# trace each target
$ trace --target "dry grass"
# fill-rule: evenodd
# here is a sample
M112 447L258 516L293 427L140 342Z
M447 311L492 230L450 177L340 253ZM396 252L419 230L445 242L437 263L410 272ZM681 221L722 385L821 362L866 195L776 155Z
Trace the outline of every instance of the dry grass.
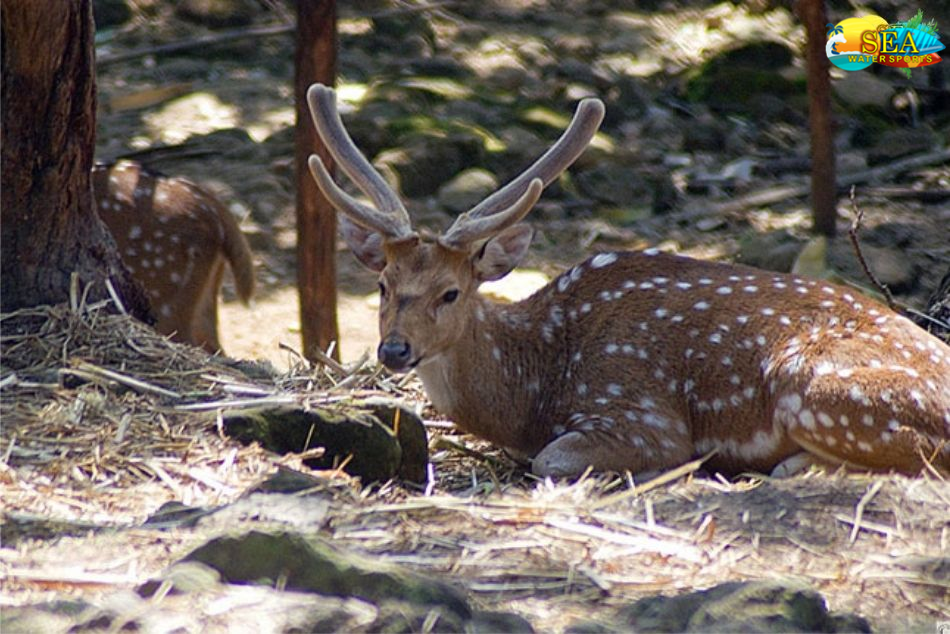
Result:
M315 521L314 529L340 544L462 583L482 606L518 610L543 629L559 628L575 619L608 615L608 608L648 594L673 593L730 580L787 576L808 582L825 594L834 609L856 611L883 629L950 619L950 485L926 473L917 478L812 472L782 481L752 475L731 481L701 474L701 460L642 484L627 476L589 475L574 482L535 481L501 452L472 438L459 436L445 421L429 420L432 479L422 491L392 483L364 488L337 472L314 473L328 484L320 493L331 502L327 517ZM124 530L51 539L25 539L0 550L0 586L5 604L21 604L66 596L101 597L149 578L208 536L207 530L133 528L167 500L208 507L229 503L282 464L306 471L299 455L275 456L255 446L244 447L223 436L217 423L221 410L267 403L329 404L367 395L385 395L423 404L416 382L392 380L365 362L348 368L300 365L280 376L259 365L236 363L169 342L149 329L99 306L40 308L1 316L3 356L0 396L3 417L0 486L7 535L15 518L29 516L112 525Z

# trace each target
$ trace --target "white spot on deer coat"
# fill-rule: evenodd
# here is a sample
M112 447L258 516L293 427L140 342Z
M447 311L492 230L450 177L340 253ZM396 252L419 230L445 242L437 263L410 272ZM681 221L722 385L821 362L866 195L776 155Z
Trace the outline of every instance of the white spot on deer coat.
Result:
M617 253L600 253L592 258L590 264L592 268L601 268L613 263L617 260Z
M807 429L812 431L816 429L816 422L813 413L808 409L804 409L798 413L798 417L803 427Z

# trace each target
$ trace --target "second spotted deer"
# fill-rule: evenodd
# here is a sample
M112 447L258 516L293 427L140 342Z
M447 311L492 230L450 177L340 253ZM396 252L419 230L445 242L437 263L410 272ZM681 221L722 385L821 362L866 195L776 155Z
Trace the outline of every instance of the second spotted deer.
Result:
M747 469L766 470L803 457L873 469L915 472L927 465L950 471L950 348L890 309L849 289L813 279L668 255L654 250L600 253L570 269L531 297L513 305L495 304L476 292L482 282L503 277L524 258L532 238L531 228L519 223L537 201L541 191L582 153L603 119L604 107L597 99L582 100L568 129L550 150L513 181L462 216L441 236L414 231L403 204L349 138L337 113L333 90L314 84L307 95L317 130L341 169L373 202L368 206L339 189L315 155L309 165L320 188L340 213L345 241L362 262L380 273L380 360L393 371L416 370L433 405L463 429L531 458L533 471L540 475L576 475L588 468L640 472L668 468L715 449L711 467L733 472Z
M226 264L231 266L238 298L247 303L254 293L254 268L249 246L230 212L216 197L186 179L154 174L133 161L120 161L114 164L96 164L92 174L94 197L98 214L112 234L124 263L146 291L157 319L156 330L175 339L215 352L221 349L217 328L217 299Z

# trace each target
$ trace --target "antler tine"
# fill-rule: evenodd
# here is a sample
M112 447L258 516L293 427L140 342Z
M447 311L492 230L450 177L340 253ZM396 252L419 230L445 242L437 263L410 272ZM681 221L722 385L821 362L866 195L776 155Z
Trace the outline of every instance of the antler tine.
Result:
M604 104L597 98L589 98L581 101L576 110L572 121L555 144L532 165L510 183L487 198L457 220L449 231L453 231L456 224L495 214L500 209L510 208L522 195L526 186L534 179L540 179L545 187L568 167L583 153L602 122L605 112Z
M384 214L373 208L360 202L343 191L333 180L322 161L317 155L311 155L308 159L308 166L312 175L318 186L334 208L362 226L375 230L386 236L396 238L404 235L393 221L393 216Z
M530 211L537 202L542 192L545 183L539 178L533 178L520 197L511 205L507 208L489 216L477 217L472 217L471 212L467 212L458 218L449 230L438 239L442 244L451 248L462 248L480 239L489 237L518 222Z
M377 209L373 209L359 202L344 192L335 184L319 158L311 155L308 163L314 177L324 194L339 211L348 215L355 221L391 237L402 237L412 233L411 221L405 208L395 193L355 145L345 128L337 110L335 90L316 82L307 90L307 99L314 124L323 142L336 162L358 188L372 200Z

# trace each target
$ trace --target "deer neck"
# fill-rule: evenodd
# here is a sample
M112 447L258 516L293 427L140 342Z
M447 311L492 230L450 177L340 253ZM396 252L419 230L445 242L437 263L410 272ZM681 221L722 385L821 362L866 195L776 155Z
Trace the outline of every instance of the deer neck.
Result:
M548 439L548 432L536 423L542 373L549 370L555 355L548 353L532 334L533 312L525 302L504 305L479 297L472 316L458 341L451 349L416 369L429 398L438 411L452 419L460 428L507 448L530 454L539 450Z

